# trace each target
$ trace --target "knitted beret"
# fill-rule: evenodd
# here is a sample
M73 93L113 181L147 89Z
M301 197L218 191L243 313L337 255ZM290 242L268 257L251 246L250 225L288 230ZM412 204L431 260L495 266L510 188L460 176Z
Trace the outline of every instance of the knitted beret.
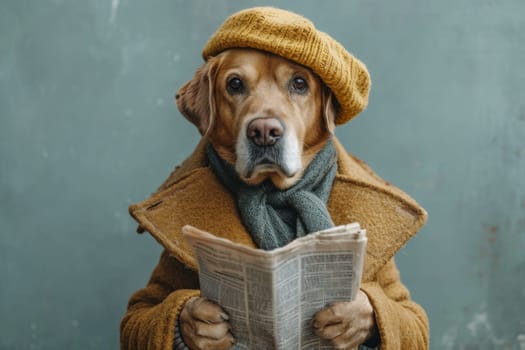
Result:
M309 68L318 75L321 79L333 92L340 107L336 116L335 123L339 125L348 121L367 107L370 85L370 77L365 65L351 54L339 43L329 35L316 29L311 21L295 13L271 7L255 7L235 13L228 18L211 37L205 46L202 55L205 61L227 49L234 48L253 48L269 52L288 59Z

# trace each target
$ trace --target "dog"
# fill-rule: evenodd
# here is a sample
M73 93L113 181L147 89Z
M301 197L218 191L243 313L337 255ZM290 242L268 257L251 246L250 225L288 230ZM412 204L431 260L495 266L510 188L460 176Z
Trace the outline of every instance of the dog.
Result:
M273 54L253 49L230 49L209 60L196 72L195 77L181 88L176 96L177 105L189 121L195 124L201 134L206 137L222 159L233 165L240 179L249 185L257 185L269 179L278 189L284 190L294 185L301 177L303 172L334 132L337 103L332 94L317 75L308 68ZM228 317L220 306L204 298L196 297L186 303L180 315L180 325L184 340L192 349L229 349L234 341L228 322ZM323 337L333 339L341 327L340 313L349 306L340 302L319 313L314 320L318 334ZM361 292L357 300L344 314L359 316L361 338L366 338L374 326L373 310L365 294ZM334 315L338 315L338 322L333 322Z
M239 11L226 19L202 49L204 64L176 96L176 103L182 114L197 127L202 137L192 154L178 166L148 199L129 206L130 213L139 223L139 232L148 231L165 249L146 287L133 294L121 323L121 349L230 349L235 340L230 328L229 317L219 305L201 297L197 261L182 234L182 227L189 224L240 244L255 248L274 249L302 235L335 225L358 222L367 230L368 244L360 290L355 300L333 302L312 315L311 325L316 335L328 341L337 349L355 349L358 345L386 350L403 349L428 349L428 320L423 309L411 300L408 290L402 283L393 257L410 238L414 236L426 221L426 211L410 196L379 177L364 163L346 151L334 135L335 126L345 124L367 107L371 82L366 66L329 35L316 29L311 21L295 13L271 7L257 7Z

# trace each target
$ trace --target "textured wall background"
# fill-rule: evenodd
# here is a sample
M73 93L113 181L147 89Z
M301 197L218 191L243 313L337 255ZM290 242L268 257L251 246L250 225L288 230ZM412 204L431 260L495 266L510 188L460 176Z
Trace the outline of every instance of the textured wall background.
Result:
M69 0L4 0L0 9L0 241L0 349L106 349L118 347L118 325L130 294L145 284L161 250L149 236L135 236L133 221L127 216L127 205L146 197L180 160L186 157L198 140L198 132L178 114L171 97L201 63L200 51L208 37L230 12L258 4L270 4L294 10L313 20L319 28L331 34L368 65L374 83L369 108L353 122L336 130L345 147L369 163L378 173L415 197L431 213L427 226L397 255L404 281L430 316L432 349L525 349L525 302L525 1L451 0L428 2L405 0L390 2L373 0L331 1L281 1Z

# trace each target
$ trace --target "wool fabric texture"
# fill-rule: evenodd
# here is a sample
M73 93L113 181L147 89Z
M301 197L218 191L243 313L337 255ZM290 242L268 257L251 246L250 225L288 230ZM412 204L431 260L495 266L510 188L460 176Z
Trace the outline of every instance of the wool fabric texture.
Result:
M178 316L186 301L199 294L198 264L191 249L182 234L182 226L191 225L237 243L252 247L257 247L240 219L235 199L211 170L206 152L207 139L203 138L191 156L173 171L151 197L130 207L130 213L138 222L141 228L151 234L165 249L146 287L137 291L130 299L126 313L121 322L121 349L134 350L151 349L172 350L176 339L175 332ZM339 225L358 222L367 230L368 242L361 288L368 296L373 306L380 337L381 350L415 349L428 350L429 333L427 317L423 309L410 298L410 293L401 280L393 258L396 253L410 238L414 236L426 220L427 214L410 196L379 177L363 162L346 152L337 138L331 137L338 156L336 176L327 205L334 224Z
M279 190L270 181L266 181L259 185L247 185L238 176L233 166L221 159L211 145L207 145L207 154L212 170L222 183L236 198L241 218L248 231L259 248L270 250L283 246L296 238L334 226L326 205L337 170L337 155L331 138L307 167L301 179L291 188L284 190Z
M364 64L350 53L338 42L327 34L316 29L313 23L300 15L284 10L268 7L255 7L238 12L230 16L210 38L203 50L202 55L206 61L211 57L215 56L225 50L233 48L252 48L269 52L293 61L309 68L318 75L325 84L331 89L338 103L338 108L335 122L338 126L348 121L366 108L371 84L369 72Z

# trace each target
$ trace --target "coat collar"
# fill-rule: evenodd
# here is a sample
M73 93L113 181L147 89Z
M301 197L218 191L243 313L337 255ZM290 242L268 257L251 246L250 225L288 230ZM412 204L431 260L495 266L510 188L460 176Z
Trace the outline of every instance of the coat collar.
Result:
M190 157L177 168L151 197L144 201L130 206L129 211L139 224L139 232L146 230L172 255L192 269L197 270L196 258L182 236L182 227L188 224L231 240L254 247L254 243L241 222L234 198L220 183L208 166L204 150L206 142L203 138ZM334 142L338 155L338 173L334 182L328 203L328 209L336 226L356 221L367 230L368 241L363 280L367 281L373 279L376 272L395 255L398 250L413 236L426 221L427 215L424 209L405 193L381 179L364 163L346 152L340 143L334 138Z

